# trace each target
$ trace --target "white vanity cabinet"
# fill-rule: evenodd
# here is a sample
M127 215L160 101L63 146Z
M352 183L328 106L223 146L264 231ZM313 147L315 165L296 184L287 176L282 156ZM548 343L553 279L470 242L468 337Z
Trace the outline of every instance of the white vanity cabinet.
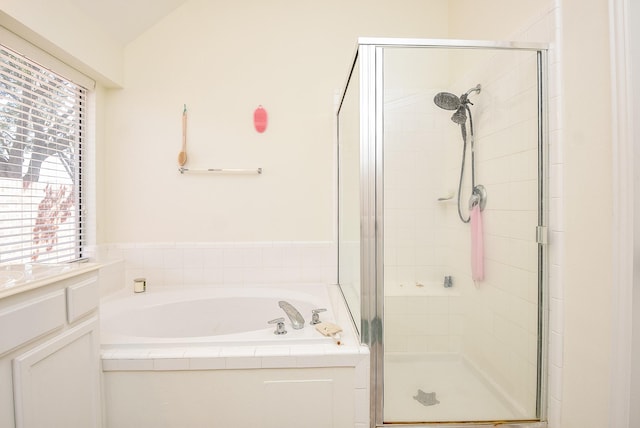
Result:
M98 271L85 267L76 274L66 274L60 278L54 277L37 287L7 296L0 295L0 427L92 428L102 426L98 311L99 297Z

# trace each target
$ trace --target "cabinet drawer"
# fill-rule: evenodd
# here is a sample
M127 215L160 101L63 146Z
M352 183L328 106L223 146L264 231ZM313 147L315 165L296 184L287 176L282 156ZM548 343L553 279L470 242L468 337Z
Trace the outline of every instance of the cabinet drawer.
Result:
M94 310L98 307L99 299L99 288L98 277L94 275L94 276L67 287L67 319L69 323L73 323L84 315Z
M59 290L27 302L9 307L0 312L0 355L42 335L55 329L62 327L65 323L65 301L64 290Z

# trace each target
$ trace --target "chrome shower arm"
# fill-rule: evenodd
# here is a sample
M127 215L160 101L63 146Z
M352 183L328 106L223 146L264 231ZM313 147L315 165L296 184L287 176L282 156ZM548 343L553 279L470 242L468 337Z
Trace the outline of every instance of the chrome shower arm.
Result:
M471 94L473 92L480 93L481 91L481 84L477 84L476 86L468 90L464 95L467 96Z

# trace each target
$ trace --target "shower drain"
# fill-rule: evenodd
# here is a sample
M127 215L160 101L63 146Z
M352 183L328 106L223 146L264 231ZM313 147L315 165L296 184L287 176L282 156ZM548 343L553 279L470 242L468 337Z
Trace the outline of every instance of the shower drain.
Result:
M436 398L436 393L434 392L426 393L420 389L417 391L417 395L413 396L413 398L423 405L426 406L430 406L435 405L440 403Z

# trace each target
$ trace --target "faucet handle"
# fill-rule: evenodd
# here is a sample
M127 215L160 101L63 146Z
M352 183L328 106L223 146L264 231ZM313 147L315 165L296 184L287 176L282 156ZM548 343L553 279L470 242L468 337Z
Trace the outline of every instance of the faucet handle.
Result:
M281 317L268 321L268 324L277 324L275 329L274 334L278 335L282 335L287 333L287 332L285 328L284 321L285 321L283 317Z
M325 308L321 308L319 309L313 309L312 312L312 319L310 323L311 324L313 325L318 324L322 321L320 321L319 313L322 312L326 311L326 309Z

